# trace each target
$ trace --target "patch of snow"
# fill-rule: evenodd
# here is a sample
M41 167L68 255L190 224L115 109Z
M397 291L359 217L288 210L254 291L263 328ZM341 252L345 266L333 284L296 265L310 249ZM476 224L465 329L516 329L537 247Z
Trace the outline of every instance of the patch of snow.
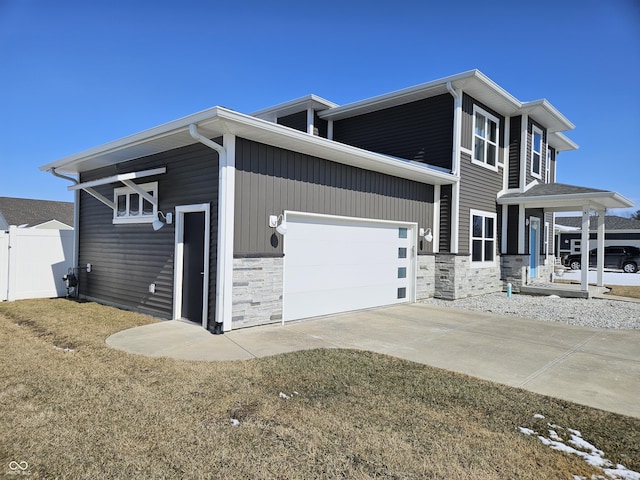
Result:
M547 296L547 298L552 299L557 299L561 298L559 296L554 294L555 295L551 295Z
M280 398L285 399L287 400L291 398L290 396L282 392L280 392L279 395Z
M535 431L525 427L518 427L521 433L528 435L537 435L537 431L536 433Z
M533 417L534 418L540 419L544 419L545 418L544 415L536 413Z
M521 433L528 435L537 435L538 439L544 444L555 450L562 452L576 455L582 458L590 465L601 469L606 476L592 476L591 480L597 480L601 479L606 480L606 478L617 480L640 480L640 472L636 472L628 469L621 464L617 464L615 468L608 468L613 467L613 463L609 460L605 458L605 453L583 438L581 432L577 430L569 428L565 429L571 434L569 441L567 442L574 446L567 445L557 432L556 430L564 430L563 427L550 423L547 423L550 428L548 437L541 435L526 427L518 427ZM574 480L589 480L587 477L573 475ZM545 418L541 416L535 416L535 418Z
M231 425L234 426L238 426L240 425L240 421L238 419L232 418L230 420Z

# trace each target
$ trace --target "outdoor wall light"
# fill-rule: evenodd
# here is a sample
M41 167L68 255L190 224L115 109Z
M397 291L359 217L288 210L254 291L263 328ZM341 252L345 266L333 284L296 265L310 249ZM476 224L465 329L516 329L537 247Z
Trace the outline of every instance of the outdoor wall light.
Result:
M420 228L419 233L420 237L422 237L429 243L433 242L433 237L431 228L427 228L426 231L424 228Z
M284 223L284 218L282 214L278 215L269 215L269 227L274 228L280 234L284 236L287 231L287 226L285 222Z
M173 218L173 214L170 212L165 215L162 211L158 211L157 217L152 223L152 227L154 231L158 231L160 229L166 224L172 224Z

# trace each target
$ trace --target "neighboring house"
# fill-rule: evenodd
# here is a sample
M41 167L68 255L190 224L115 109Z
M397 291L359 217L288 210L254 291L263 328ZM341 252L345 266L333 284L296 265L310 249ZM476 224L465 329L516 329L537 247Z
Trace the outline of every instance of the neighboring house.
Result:
M477 70L471 71L342 106L311 95L247 115L218 106L40 167L57 175L77 175L69 189L78 192L80 297L168 318L192 320L217 333L248 325L291 320L435 297L454 299L502 290L508 280L516 288L532 279L548 276L553 266L554 211L628 207L632 204L617 193L555 183L558 153L578 147L562 133L574 126L546 100L521 102Z
M26 228L53 229L69 230L74 228L74 203L70 202L53 201L30 199L7 197L0 197L0 230L8 230L10 225Z
M640 220L612 215L605 215L605 227L606 231L604 239L605 246L620 246L627 245L640 247ZM569 254L580 253L582 240L581 235L581 217L556 217L556 248L557 256L563 257ZM591 227L589 237L589 249L596 248L596 229Z
M0 301L63 296L68 292L63 277L73 267L74 256L73 252L74 240L74 203L5 197L0 197Z

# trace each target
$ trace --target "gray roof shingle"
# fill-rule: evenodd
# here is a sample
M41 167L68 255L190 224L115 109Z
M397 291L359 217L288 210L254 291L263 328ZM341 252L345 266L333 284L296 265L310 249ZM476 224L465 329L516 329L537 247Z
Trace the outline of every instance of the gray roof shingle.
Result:
M640 230L640 220L636 220L629 218L611 215L605 215L605 228L607 231L614 230ZM582 217L562 217L556 216L555 223L560 225L580 228L582 223ZM594 228L593 223L590 228Z
M56 220L72 227L74 226L74 203L68 202L28 199L8 197L0 197L0 217L5 219L8 225L26 225L30 227L44 223L52 220Z

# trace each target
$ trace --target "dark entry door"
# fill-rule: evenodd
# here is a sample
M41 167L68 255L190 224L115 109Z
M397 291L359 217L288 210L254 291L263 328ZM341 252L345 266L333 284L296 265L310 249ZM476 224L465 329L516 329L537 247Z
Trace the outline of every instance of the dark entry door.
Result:
M182 301L182 310L181 314L182 318L202 324L203 300L204 272L204 244L205 212L184 213L183 264Z

